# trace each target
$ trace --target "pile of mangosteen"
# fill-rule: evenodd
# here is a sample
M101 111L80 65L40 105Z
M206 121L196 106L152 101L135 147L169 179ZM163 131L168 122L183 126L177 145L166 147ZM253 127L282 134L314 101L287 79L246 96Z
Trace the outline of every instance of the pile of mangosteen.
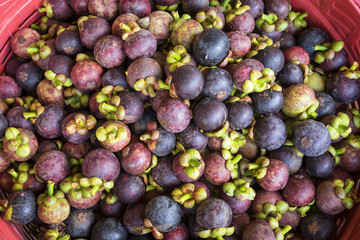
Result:
M360 171L360 111L349 106L360 97L358 62L351 63L341 40L331 39L323 29L306 26L307 13L292 10L288 0L106 0L44 0L40 20L29 27L20 29L11 37L12 58L4 66L4 74L0 76L0 188L9 195L0 201L2 217L15 224L36 226L39 240L89 239L93 240L158 239L172 240L205 239L281 240L286 239L322 240L335 239L339 231L335 217L359 201L354 175Z

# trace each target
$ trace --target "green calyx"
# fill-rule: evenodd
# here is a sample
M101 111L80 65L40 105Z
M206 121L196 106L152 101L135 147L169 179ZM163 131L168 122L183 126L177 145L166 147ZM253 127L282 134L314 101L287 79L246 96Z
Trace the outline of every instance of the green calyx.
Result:
M72 170L71 171L72 174L75 174L81 171L81 167L83 160L83 158L78 159L74 158L70 158L69 160L70 164Z
M314 68L313 65L308 66L303 64L299 64L302 69L304 73L304 84L310 87L314 90L315 93L322 92L324 92L326 87L326 82L328 78L328 77L322 69L318 68Z
M246 143L245 136L234 130L228 134L224 134L221 138L223 139L222 144L222 155L225 160L231 159L233 154L236 154L239 150L239 148L243 146Z
M328 150L328 151L332 156L333 157L335 166L336 166L340 163L340 159L339 155L343 154L344 152L345 154L345 148L337 149L336 149L332 146L330 146Z
M350 79L359 79L360 77L360 70L358 70L359 64L358 62L354 61L351 67L349 68L345 66L340 67L340 69L339 69L343 74L346 77Z
M185 153L180 153L179 160L181 166L184 167L184 171L189 178L193 179L197 179L200 175L200 168L203 167L203 163L199 160L201 160L201 156L199 152L195 149L189 149L184 152Z
M334 187L335 193L338 198L342 200L343 205L348 209L351 209L354 205L354 200L358 201L359 200L357 196L352 191L352 189L354 185L354 181L350 179L346 179L345 182L339 179L335 179L332 183Z
M157 163L158 163L158 159L157 156L152 154L150 166L143 172L146 174L150 173L151 169L154 169L152 168L156 167Z
M44 74L46 79L47 79L52 82L53 85L59 90L61 90L63 86L65 87L69 87L73 85L72 81L71 79L66 77L66 75L62 73L58 74L55 73L51 70L47 70Z
M274 229L274 232L276 240L281 240L288 239L288 238L284 236L293 228L289 225L287 225L283 228L278 227Z
M339 112L337 116L335 116L331 119L331 123L327 125L327 127L330 133L331 139L334 140L339 139L340 137L344 138L348 137L351 132L351 127L349 127L350 121L350 120L349 116L345 113Z
M246 200L254 200L256 193L254 189L250 187L250 183L243 179L240 178L233 181L234 182L229 182L225 183L222 187L223 192L227 194L229 196L234 196L237 200L241 201Z
M37 203L40 205L40 204L44 204L46 206L51 206L57 203L58 199L60 199L65 198L65 194L60 190L54 190L55 186L55 182L51 181L48 181L47 184L47 190L46 192L39 195L37 199Z
M124 30L124 32L121 36L121 38L125 41L129 36L133 35L137 32L141 30L141 27L135 22L130 22L126 24L124 23L120 23L119 25L120 29Z
M180 17L179 13L177 12L179 11L173 11L171 12L173 17L175 21L170 24L170 30L176 29L177 28L181 25L188 20L192 19L190 18L192 17L188 14L184 14Z
M51 4L48 3L48 0L44 0L43 2L43 6L45 7L39 9L39 12L42 13L46 13L46 16L50 18L53 18L54 16Z
M267 36L265 35L261 36L256 38L254 35L251 39L251 49L247 54L245 58L250 58L254 56L260 51L264 49L269 46L273 46L274 44L273 40Z
M99 102L99 111L103 114L107 116L105 117L109 120L124 120L125 116L125 110L124 106L121 105L121 100L119 94L120 93L125 90L123 86L119 85L114 87L109 85L101 89L101 90L96 96L96 100L98 104Z
M115 121L108 121L105 123L100 127L96 130L96 136L99 141L102 142L106 141L108 143L112 145L116 144L120 141L127 139L128 135L127 129L126 128L122 126L118 126Z
M30 154L31 150L29 144L28 144L30 140L28 135L25 133L20 132L17 128L13 127L9 127L5 132L5 139L9 140L8 145L8 149L13 152L14 152L20 157L26 157Z
M300 29L303 29L307 27L307 22L303 19L306 18L308 16L307 12L302 12L304 13L299 12L291 11L290 12L288 16L288 17L291 22L293 22L293 25Z
M186 64L190 62L191 58L190 54L188 54L186 49L184 46L180 45L176 45L173 49L168 52L166 59L166 61L170 64L169 69L170 72L174 72L177 68Z
M238 0L235 5L233 9L226 15L226 22L228 23L232 21L235 17L242 14L251 9L250 6L246 5L244 5L242 6L241 2Z
M154 190L156 190L160 192L164 192L164 189L158 184L154 181L151 175L142 174L141 176L143 177L145 185L146 185L146 192Z
M156 93L155 90L163 89L170 90L171 76L167 77L166 84L164 81L153 76L149 76L144 79L138 79L134 85L134 90L139 91L146 96L153 97L155 97ZM167 61L169 60L170 62L174 60L173 57L176 55L178 57L175 52L170 52L168 53L173 55L169 59L169 55L168 54ZM174 66L176 66L174 70L182 64L178 62L174 62Z
M316 111L319 106L319 101L316 99L315 99L313 104L312 104L304 111L299 115L298 115L297 119L300 120L304 120L310 118L316 119L315 118L319 115L316 112Z
M242 85L242 90L244 94L248 94L254 92L262 92L266 90L271 88L274 83L275 77L274 71L269 68L266 68L261 71L254 69L250 72L250 79L244 81Z
M331 60L335 57L335 53L338 52L343 49L344 45L344 42L342 41L336 41L332 43L330 42L325 43L321 45L315 45L315 51L317 51L314 57L314 61L319 64L323 63L326 60Z
M78 133L76 134L84 135L88 133L88 131L94 128L97 122L96 118L92 115L86 115L82 113L77 113L66 125L66 132L69 134L73 134Z
M195 233L201 238L207 239L211 238L219 240L223 240L224 238L222 237L226 236L230 236L233 235L235 230L234 226L230 227L224 228L226 227L217 228L210 230L203 230L199 232Z
M36 119L43 113L44 109L44 108L38 100L34 100L34 102L30 104L29 108L29 112L24 112L23 115L25 119L29 120L30 123L35 124Z
M194 204L199 204L208 198L206 191L203 187L197 187L192 183L185 183L179 188L175 188L172 192L172 196L174 200L182 205L186 208L192 208L196 205Z
M358 109L354 108L350 110L351 112L352 117L351 115L351 117L355 126L355 127L360 128L360 111Z
M18 167L18 171L16 171L13 169L9 169L8 172L12 177L13 179L13 184L12 191L16 191L24 189L24 186L23 186L26 182L27 181L30 174L35 174L34 170L33 170L27 162L21 162Z
M171 12L172 11L176 11L180 3L180 1L178 1L178 2L172 5L168 6L162 6L158 4L156 4L156 9L159 10L163 11L167 11Z
M357 149L360 149L360 136L357 136L353 134L350 134L347 138L347 142L353 147Z
M272 13L268 13L270 14L262 14L261 16L257 18L255 22L257 29L262 30L268 33L275 31L281 32L286 30L288 26L288 22L283 19L279 19L276 14Z
M209 5L213 7L215 7L221 11L225 16L229 13L231 12L232 8L231 4L229 4L231 0L224 0L221 4L219 1L215 0L210 0L210 1Z
M198 12L195 16L195 20L202 24L202 25L204 29L210 28L214 28L221 29L224 27L224 24L214 8L210 9L209 8L206 12L202 11Z
M68 87L70 88L65 88L63 93L65 100L66 105L67 105L75 109L78 109L84 107L84 108L89 106L89 95L84 93L80 90L75 87Z
M140 136L140 140L146 142L148 147L150 149L148 150L154 151L156 147L156 142L160 135L160 133L157 129L156 130L157 126L156 122L149 122L147 125L147 127L148 131L144 134Z
M79 17L77 21L78 29L81 31L83 28L83 26L85 22L92 18L97 18L97 16L90 15L88 16L81 16L80 19Z
M256 159L255 163L248 163L247 165L247 169L252 171L253 176L257 178L257 179L261 179L261 178L265 177L265 176L267 172L267 167L270 163L270 161L268 158L264 157L260 157Z
M38 42L34 43L29 47L26 48L28 53L30 54L33 61L39 61L40 59L44 59L48 57L51 53L52 51L50 47L48 46L44 40L39 40Z
M105 194L102 194L101 199L103 199L104 200L106 204L111 205L117 202L118 200L116 196L111 192L113 191L110 191Z
M70 236L69 234L65 234L65 236L62 232L61 234L57 229L49 229L45 232L45 236L44 234L46 240L70 240Z

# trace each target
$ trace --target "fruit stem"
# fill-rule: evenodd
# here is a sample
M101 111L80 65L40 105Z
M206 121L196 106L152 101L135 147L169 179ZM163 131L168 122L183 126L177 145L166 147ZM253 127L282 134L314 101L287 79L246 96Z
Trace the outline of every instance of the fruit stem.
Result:
M18 179L19 175L14 169L10 169L9 168L8 173L16 179Z
M48 191L48 196L52 196L54 194L54 190L55 182L51 181L48 181L47 189Z
M225 8L226 8L229 3L231 0L225 0L222 4L221 6Z

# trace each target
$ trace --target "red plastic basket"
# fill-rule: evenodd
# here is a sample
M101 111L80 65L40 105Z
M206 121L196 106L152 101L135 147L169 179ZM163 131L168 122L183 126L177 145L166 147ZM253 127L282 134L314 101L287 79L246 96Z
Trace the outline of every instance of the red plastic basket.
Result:
M306 19L311 25L321 27L327 31L334 40L343 40L350 57L350 63L354 60L360 61L360 0L290 0L293 9L297 11L305 11L310 15ZM42 4L43 0L0 0L0 11L1 15L0 24L0 74L2 74L6 63L12 56L10 44L10 39L13 33L22 28L28 27L39 19L41 15L37 10ZM338 223L343 227L340 233L339 239L344 240L353 240L360 239L360 205L358 204L351 210L342 215L338 219ZM34 235L34 230L27 226L17 226L5 221L0 218L0 240L37 239ZM5 197L0 188L0 199Z

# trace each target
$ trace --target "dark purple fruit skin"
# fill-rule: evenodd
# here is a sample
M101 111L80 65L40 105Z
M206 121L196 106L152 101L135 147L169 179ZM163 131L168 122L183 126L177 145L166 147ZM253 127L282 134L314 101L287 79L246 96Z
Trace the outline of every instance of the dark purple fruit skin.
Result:
M309 53L310 59L311 60L315 59L314 58L315 48L313 47L318 44L322 44L329 41L329 40L328 36L326 32L320 28L307 28L307 29L300 33L297 39L297 45L303 48Z
M264 2L261 0L243 0L242 3L242 5L248 5L251 9L248 11L253 17L255 19L261 15L264 11Z
M66 114L65 110L57 105L51 104L44 106L44 108L45 108L43 113L39 115L35 122L35 129L38 134L45 138L49 139L53 139L60 136L61 134L61 124L66 115Z
M280 118L273 116L265 116L265 117L258 119L254 127L254 138L255 142L259 145L259 147L269 150L274 150L280 147L285 141L287 136L286 127L284 123Z
M71 74L71 78L73 83L75 87L83 91L90 91L97 90L101 85L101 79L103 72L103 70L101 66L96 62L92 60L85 60L83 61L77 62L72 69Z
M231 94L233 90L233 85L232 76L225 70L221 68L215 68L209 70L205 72L204 77L204 82L202 92L202 96L205 98L214 98L219 100L222 101L226 100Z
M11 193L12 192L12 188L14 183L13 182L13 177L6 171L2 171L4 172L0 172L0 186L3 191L7 193Z
M288 48L283 51L284 57L285 55L285 60L286 62L290 62L297 61L302 64L308 65L310 64L310 60L309 55L306 51L306 50L301 47L297 46L293 46L293 47Z
M100 209L103 214L107 217L122 217L127 206L126 204L122 203L118 200L116 200L116 202L112 204L107 204L104 199L101 199L100 202Z
M269 46L268 46L253 57L253 59L255 59L259 61L263 64L265 68L269 68L273 70L275 74L278 74L282 69L285 63L285 58L283 52L279 49L275 47Z
M173 18L168 12L164 11L155 11L149 14L149 24L147 28L147 30L151 32L155 37L158 45L163 44L170 36L171 31L170 29L170 25L174 20Z
M174 229L180 223L181 219L181 209L178 203L173 200L173 199L166 196L159 196L151 199L147 204L145 210L145 217L148 218L154 227L161 232L168 232Z
M103 1L101 0L90 0L88 10L89 8L89 13L92 15L106 19L108 21L112 21L118 14L118 0Z
M63 145L62 150L68 158L74 158L78 159L83 158L93 149L89 141L85 141L85 142L78 144L67 142Z
M173 156L169 156L165 157L162 157L158 159L158 163L157 164L151 171L151 175L154 181L167 191L170 191L181 183L181 181L175 174L172 169L173 160Z
M100 38L99 38L94 47L94 56L97 61L102 67L107 68L111 68L120 66L120 65L125 61L126 55L124 51L124 46L123 41L121 38L111 35L107 35Z
M19 67L20 66L28 61L26 60L16 56L13 56L13 57L9 59L5 65L4 70L6 76L9 76L15 78L16 76L16 72Z
M293 148L293 147L288 146L284 145L279 148L275 150L269 152L269 158L276 159L282 161L287 167L290 175L298 171L302 165L303 161L303 157L301 155L297 154Z
M226 162L221 156L216 153L211 153L205 157L205 170L204 174L207 180L211 183L215 185L220 185L230 180L231 177L230 172L225 166Z
M317 157L305 157L304 160L306 170L307 170L312 177L319 178L325 178L330 177L335 168L334 160L332 156L329 152L327 152Z
M157 118L162 127L168 131L173 133L177 133L181 132L186 129L186 128L189 124L191 119L191 115L187 105L182 101L178 99L169 98L169 99L164 100L160 105L157 111Z
M216 65L222 61L227 55L230 47L229 39L225 33L221 30L213 28L206 29L196 36L196 38L193 44L193 55L197 62L202 65L208 66L212 66Z
M200 130L195 124L191 123L190 123L188 127L178 135L180 143L187 149L189 148L193 148L199 150L203 149L207 145L208 141L208 136L206 135L202 132Z
M140 79L144 79L149 76L154 76L158 79L161 79L163 75L162 69L161 67L154 59L150 58L139 58L132 62L127 69L127 81L132 88L134 88L135 83Z
M337 72L332 74L331 74L326 84L327 93L337 102L341 103L342 104L346 104L351 103L357 100L360 96L360 86L358 81L354 79L350 79L344 76L342 72Z
M336 105L334 100L333 100L331 96L326 93L322 92L318 93L316 93L316 97L319 102L319 106L316 111L316 112L318 115L317 119L320 119L328 115L335 115L336 111Z
M62 152L58 150L49 150L40 155L40 156L37 162L35 163L34 168L35 173L38 178L46 182L47 181L55 181L53 182L58 183L62 180L67 176L69 175L70 171L70 164L65 154Z
M349 59L348 54L345 49L341 49L339 52L335 52L335 55L333 59L329 60L325 59L325 61L319 65L326 73L334 72L340 68L342 66L348 65Z
M92 209L72 209L68 217L64 222L66 227L65 232L69 234L70 234L71 237L76 238L87 238L90 234L92 228L95 223L95 215Z
M235 101L237 102L228 103L226 106L228 110L228 120L231 128L235 130L238 130L246 128L252 123L253 119L253 111L249 104L245 103L247 102Z
M72 134L69 134L66 129L66 126L70 120L74 119L74 116L78 113L72 113L65 117L61 125L61 131L64 138L68 141L72 143L79 144L84 142L88 140L90 136L90 131L89 131L85 134L80 134L76 132Z
M116 218L103 218L95 224L91 231L91 239L102 240L111 239L122 240L126 240L128 235L126 230L121 222Z
M245 144L241 147L239 149L238 153L240 153L243 157L244 158L250 160L255 160L258 156L259 158L261 150L260 147L247 135L245 135L245 140L246 140Z
M290 225L293 229L297 228L300 224L301 220L301 215L299 211L295 210L294 211L288 210L286 213L282 214L282 216L280 220L279 219L279 224L281 227L285 227L286 225Z
M228 28L233 31L241 31L245 33L245 34L249 34L254 30L255 26L255 21L251 14L248 12L243 12L245 13L236 16L229 22L227 24Z
M90 0L69 0L69 3L74 11L77 13L81 13L89 11L88 10L88 5Z
M242 86L245 80L251 79L250 78L250 72L254 69L260 71L264 70L264 66L260 61L253 59L246 59L237 64L234 64L234 71L231 73L232 75L235 86L241 91L242 91Z
M178 226L169 232L164 233L164 240L185 240L189 239L189 233L187 227L182 223L181 222Z
M51 8L53 12L54 18L58 19L59 20L66 20L71 17L74 13L73 9L72 9L67 0L47 0L48 4L51 5Z
M28 112L29 110L24 107L20 106L19 106L11 108L8 112L7 111L5 122L6 120L6 128L4 128L4 132L3 134L2 135L0 131L0 136L4 136L5 132L5 130L9 125L9 127L24 128L32 132L36 131L35 130L34 126L28 120L24 118L23 114L24 112Z
M285 50L285 49L296 45L296 38L291 34L287 32L283 32L283 33L279 41L280 43L280 48L281 50Z
M333 240L336 238L336 234L337 228L336 224L332 217L323 213L319 211L318 212L314 212L306 215L302 220L300 226L300 231L303 238L307 240Z
M157 111L163 101L169 98L170 98L169 91L165 89L162 89L157 91L155 97L150 98L151 107L155 110L153 111Z
M302 122L295 128L293 136L293 141L296 148L302 153L307 156L314 157L324 154L327 151L331 144L331 139L330 134L325 125L319 122L312 120L307 120Z
M316 191L316 204L321 211L326 214L331 215L335 215L339 214L345 210L346 209L342 202L342 200L336 196L335 189L331 181L324 181L317 186Z
M105 19L101 18L89 18L88 20L84 21L83 25L80 29L80 37L83 44L86 48L90 49L94 49L97 40L104 36L109 35L111 32L111 28L109 24Z
M181 154L178 154L175 158L173 162L172 168L177 177L183 182L193 182L197 180L203 175L205 168L205 164L203 158L199 159L200 163L199 170L199 175L198 177L194 179L189 177L184 171L185 167L181 166L180 162L180 158Z
M80 199L76 199L76 200L72 198L68 195L66 195L66 198L71 206L78 209L87 209L92 207L96 205L99 201L103 192L99 191L94 195L93 195L89 198L81 197Z
M202 74L199 69L195 66L191 65L183 65L175 70L172 74L172 81L171 81L174 85L175 90L175 94L181 99L187 99L191 100L197 97L202 91L204 87L204 79Z
M25 59L30 59L31 57L26 48L31 46L34 42L35 43L41 39L41 36L38 31L35 30L30 28L24 28L20 30L15 32L13 36L11 38L11 48L14 53L19 57ZM1 95L0 96L0 98L4 98Z
M253 201L251 207L253 214L260 213L258 212L262 212L263 208L263 204L266 203L276 204L277 201L283 201L283 198L279 192L271 192L263 190L260 190L256 192L256 194L255 198Z
M121 100L121 104L125 109L125 117L123 121L128 124L133 123L140 119L143 113L144 109L144 105L142 101L139 96L135 93L130 91L124 91L119 94Z
M212 131L222 126L225 122L228 116L228 111L224 103L223 104L220 100L214 99L202 99L195 107L193 111L193 115L195 123L198 127L204 131Z
M132 13L136 15L141 18L142 17L144 17L150 14L151 12L151 6L148 0L120 0L119 3L119 10L120 14L127 13Z
M36 195L32 192L28 190L21 190L13 192L7 198L8 202L8 206L11 206L12 208L11 218L11 222L15 224L24 225L30 223L34 218L36 214L36 210L37 206L36 201Z
M262 30L263 31L258 32L262 35L265 35L270 38L275 42L279 41L281 37L283 32L280 32L275 30L271 32L267 32Z
M243 240L264 240L262 239L271 240L276 240L273 229L271 227L265 220L261 219L255 219L249 224L245 227L243 234Z
M143 223L145 216L145 207L146 207L145 203L144 203L140 201L140 202L135 203L127 207L122 218L124 226L129 233L136 235L140 235L142 233L136 232L135 228L141 227L145 228L144 224Z
M41 154L49 150L59 150L58 146L54 141L50 140L41 140L40 138L40 141L38 145L38 149L36 153L32 158L32 162L35 163L36 163ZM67 157L69 158L68 155Z
M160 133L160 135L158 139L156 141L156 147L154 151L152 151L152 153L159 157L162 157L167 155L170 154L173 149L174 151L174 149L176 145L176 135L173 133L167 131L163 128L161 127L157 129Z
M31 63L25 63L20 66L19 67L16 72L16 81L17 85L25 91L32 92L30 91L35 91L38 84L43 78L43 71L33 62L29 62Z
M234 236L242 236L243 234L244 228L251 222L251 218L249 214L247 213L241 213L243 214L239 214L235 215L235 213L232 220L231 226L234 226L235 229L233 237Z
M255 92L250 94L250 95L254 109L255 112L261 115L267 115L272 113L276 113L280 111L283 105L284 99L282 92L278 91L274 91L270 89L269 89L262 92Z
M303 83L304 75L302 69L297 65L293 63L285 63L285 64L281 71L277 74L276 79L280 84L283 87L287 87L294 84L301 84Z
M117 179L114 184L113 192L120 202L127 204L131 204L136 202L140 200L144 196L146 187L141 177L140 177L136 175L132 175L122 172Z
M133 142L135 143L130 143L127 147L120 152L119 153L118 152L122 168L127 172L127 173L135 175L139 175L143 173L149 166L151 161L151 153L150 151L143 143L139 142Z
M90 98L89 103L89 109L93 116L97 118L98 119L105 119L106 117L106 115L102 114L99 110L99 104L96 100L96 96L99 91L98 91L94 93L93 93Z
M245 56L249 51L251 48L251 41L249 37L244 33L240 31L233 31L226 33L229 39L229 51L230 49L232 53L232 57L236 58L240 58Z
M67 30L62 32L56 37L55 44L56 50L59 54L63 54L71 57L75 57L78 53L84 52L85 48L81 41L79 33L75 31L71 30Z
M264 0L265 12L266 14L271 13L273 13L277 15L279 19L280 18L285 19L289 13L291 7L289 1L285 0Z
M143 114L139 120L130 125L131 133L139 137L147 131L147 126L146 128L147 123L151 122L155 122L157 121L156 112L150 107L146 107L148 108L144 108L144 110Z
M52 82L46 79L43 79L38 85L36 91L36 93L40 102L44 105L53 104L59 105L61 107L65 107L65 105L63 93L63 89L59 90L52 83Z
M32 191L33 193L38 194L44 192L45 188L46 188L46 184L37 180L35 174L29 174L28 177L27 181L23 184L23 189Z
M340 160L339 166L346 171L351 172L356 172L360 170L360 149L358 149L349 144L347 141L344 140L339 143L336 144L335 147L337 149L345 148L345 153L340 155L339 154Z
M229 204L228 205L232 208L231 209L233 214L236 215L244 213L248 210L250 206L252 201L247 199L241 201L237 200L234 196L229 196L225 193L222 191L220 191L220 195L219 197Z
M0 98L4 99L9 98L21 97L22 90L17 84L14 78L7 76L0 76Z
M9 166L11 162L10 161L10 157L9 159L1 149L0 152L0 173L6 170Z
M118 159L113 153L108 150L99 148L91 151L86 156L83 161L82 170L83 174L87 177L97 177L103 180L110 181L115 181L119 175L120 171L120 164Z
M283 188L284 188L287 183L289 177L289 173L287 168L285 164L281 161L274 159L270 159L270 163L267 167L266 175L262 178L257 180L259 184L264 190L271 191L277 191Z
M124 87L126 89L130 89L130 87L127 82L125 72L123 69L119 68L112 68L108 70L102 75L102 86L104 87L109 85L114 86L120 85Z
M155 37L152 33L147 30L143 29L141 29L141 30L132 35L125 39L123 47L126 54L130 59L134 60L143 57L151 57L155 52L157 48L157 42Z
M203 8L209 5L209 0L183 0L182 3L182 7L185 13L187 13L191 15L195 15L198 12Z
M303 206L307 205L314 199L315 195L315 187L312 181L308 178L301 175L293 174L295 175L290 176L287 184L283 190L282 193L284 198L286 202L293 206Z

